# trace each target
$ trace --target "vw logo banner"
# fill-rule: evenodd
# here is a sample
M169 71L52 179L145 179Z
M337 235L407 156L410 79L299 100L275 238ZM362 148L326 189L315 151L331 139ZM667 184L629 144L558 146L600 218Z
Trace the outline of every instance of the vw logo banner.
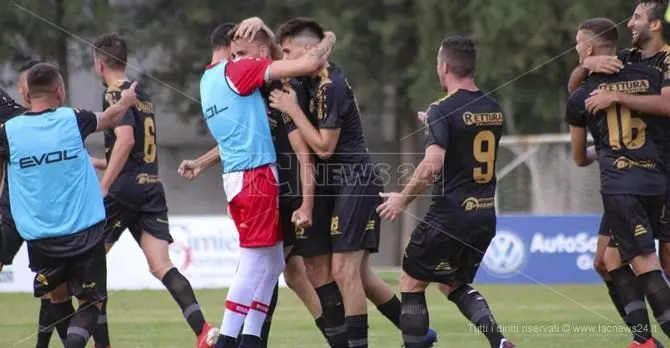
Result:
M497 232L483 258L475 281L481 283L513 283L517 284L558 283L597 283L602 281L592 268L596 249L600 219L599 215L588 216L499 216L497 220Z

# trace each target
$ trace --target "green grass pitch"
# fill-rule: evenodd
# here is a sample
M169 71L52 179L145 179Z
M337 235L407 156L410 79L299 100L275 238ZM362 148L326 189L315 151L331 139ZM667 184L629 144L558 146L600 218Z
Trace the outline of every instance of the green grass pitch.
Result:
M519 347L625 347L630 340L630 334L623 331L618 316L609 301L605 285L592 285L553 286L527 285L482 285L477 287L486 297L506 335ZM111 293L108 312L112 345L119 348L175 348L194 347L194 338L183 319L177 306L166 291L122 291ZM304 348L327 347L308 313L294 294L288 289L282 289L278 307L274 317L270 343L271 348ZM37 315L39 302L28 294L0 294L0 347L34 348ZM431 287L427 293L431 325L439 334L438 347L484 348L490 345L461 315L455 306L439 293L435 287ZM370 346L390 348L402 346L400 332L377 312L375 307L370 303ZM208 320L219 326L223 311L224 290L198 290L197 295ZM397 290L397 273L385 272L382 276ZM668 346L668 340L654 323L654 335ZM54 331L51 347L62 347Z

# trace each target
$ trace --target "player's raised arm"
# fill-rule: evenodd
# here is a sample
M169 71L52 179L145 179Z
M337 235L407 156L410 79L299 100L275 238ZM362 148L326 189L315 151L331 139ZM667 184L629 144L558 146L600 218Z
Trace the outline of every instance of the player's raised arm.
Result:
M266 81L288 78L312 75L325 66L327 58L336 40L335 34L331 32L326 32L322 41L315 47L298 59L292 60L286 60L274 61L269 67L266 72Z
M196 178L205 170L216 164L221 162L218 145L210 150L206 153L194 160L183 160L178 169L178 174L188 180L192 180Z
M113 128L121 119L129 108L133 106L137 101L135 90L137 82L133 82L129 88L121 92L121 96L118 102L112 105L102 113L97 113L98 119L96 130L96 132L106 129Z
M320 123L329 122L327 126L320 125L321 130L314 127L298 104L296 92L292 87L288 86L281 90L276 90L271 93L270 98L270 106L279 110L290 117L305 141L318 157L325 160L331 157L335 151L341 128L341 119L338 111L335 106L336 102L335 100L336 96L331 84L321 87L324 91L320 92L324 97L316 102L323 104L318 107L321 109L326 109L324 120L320 120Z

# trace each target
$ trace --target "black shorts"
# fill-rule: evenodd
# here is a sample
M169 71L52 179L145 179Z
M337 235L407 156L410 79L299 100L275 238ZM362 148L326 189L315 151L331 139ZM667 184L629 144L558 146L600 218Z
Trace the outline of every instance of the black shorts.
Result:
M117 242L123 232L128 229L139 244L143 230L154 237L158 239L167 241L168 243L172 243L173 239L170 233L167 210L159 212L144 212L135 210L124 205L115 199L108 196L104 200L106 212L107 220L105 227L105 244L112 245Z
M42 253L31 248L29 243L28 249L31 267L36 274L34 281L34 297L41 297L57 288L61 284L66 283L71 294L84 301L95 301L104 299L107 295L107 276L105 244L101 241L86 252L74 256L57 258L47 256Z
M495 235L496 227L495 215L482 221L462 225L459 227L472 226L458 232L452 233L441 224L428 221L421 221L411 235L409 242L405 250L402 266L403 271L416 280L433 283L441 283L449 285L455 285L472 283L486 251Z
M17 230L11 213L9 210L0 208L0 263L4 265L11 265L14 258L20 249L24 241L20 236Z
M293 199L279 206L280 217L280 221L283 235L283 243L284 247L289 247L295 245L296 235L296 229L295 225L291 222L292 215L294 211L300 208L301 203L301 199Z
M598 234L601 236L611 236L611 231L607 223L606 219L605 214L603 214L600 221Z
M607 224L611 227L612 239L610 246L616 245L619 251L622 262L629 262L637 256L655 252L655 234L662 228L661 216L665 199L664 195L654 196L620 195L611 195L603 194L603 203L606 214Z
M312 257L330 254L332 250L330 231L330 224L333 212L334 202L334 198L331 193L325 191L317 187L312 214L312 226L307 229L295 229L295 245L294 250L295 254L305 257Z
M364 250L374 253L378 252L380 240L380 217L376 210L383 200L379 195L383 191L383 187L377 184L374 179L361 178L359 182L341 186L335 200L330 226L330 233L332 240L332 253Z

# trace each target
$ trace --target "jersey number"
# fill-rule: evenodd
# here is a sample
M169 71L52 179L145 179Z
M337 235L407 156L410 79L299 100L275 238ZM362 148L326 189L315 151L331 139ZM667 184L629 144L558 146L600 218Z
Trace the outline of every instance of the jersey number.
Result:
M493 132L488 130L478 132L474 139L473 148L473 156L476 161L483 164L483 167L473 168L473 178L476 183L483 184L489 183L493 179L495 168L495 136Z
M157 150L156 152L155 129L155 124L153 118L145 118L144 123L144 161L147 163L152 163L156 160Z
M645 144L646 138L646 124L642 119L633 117L632 118L630 109L622 106L617 110L617 105L614 105L607 109L607 122L609 133L609 142L612 149L619 150L623 148L631 150L639 149Z

